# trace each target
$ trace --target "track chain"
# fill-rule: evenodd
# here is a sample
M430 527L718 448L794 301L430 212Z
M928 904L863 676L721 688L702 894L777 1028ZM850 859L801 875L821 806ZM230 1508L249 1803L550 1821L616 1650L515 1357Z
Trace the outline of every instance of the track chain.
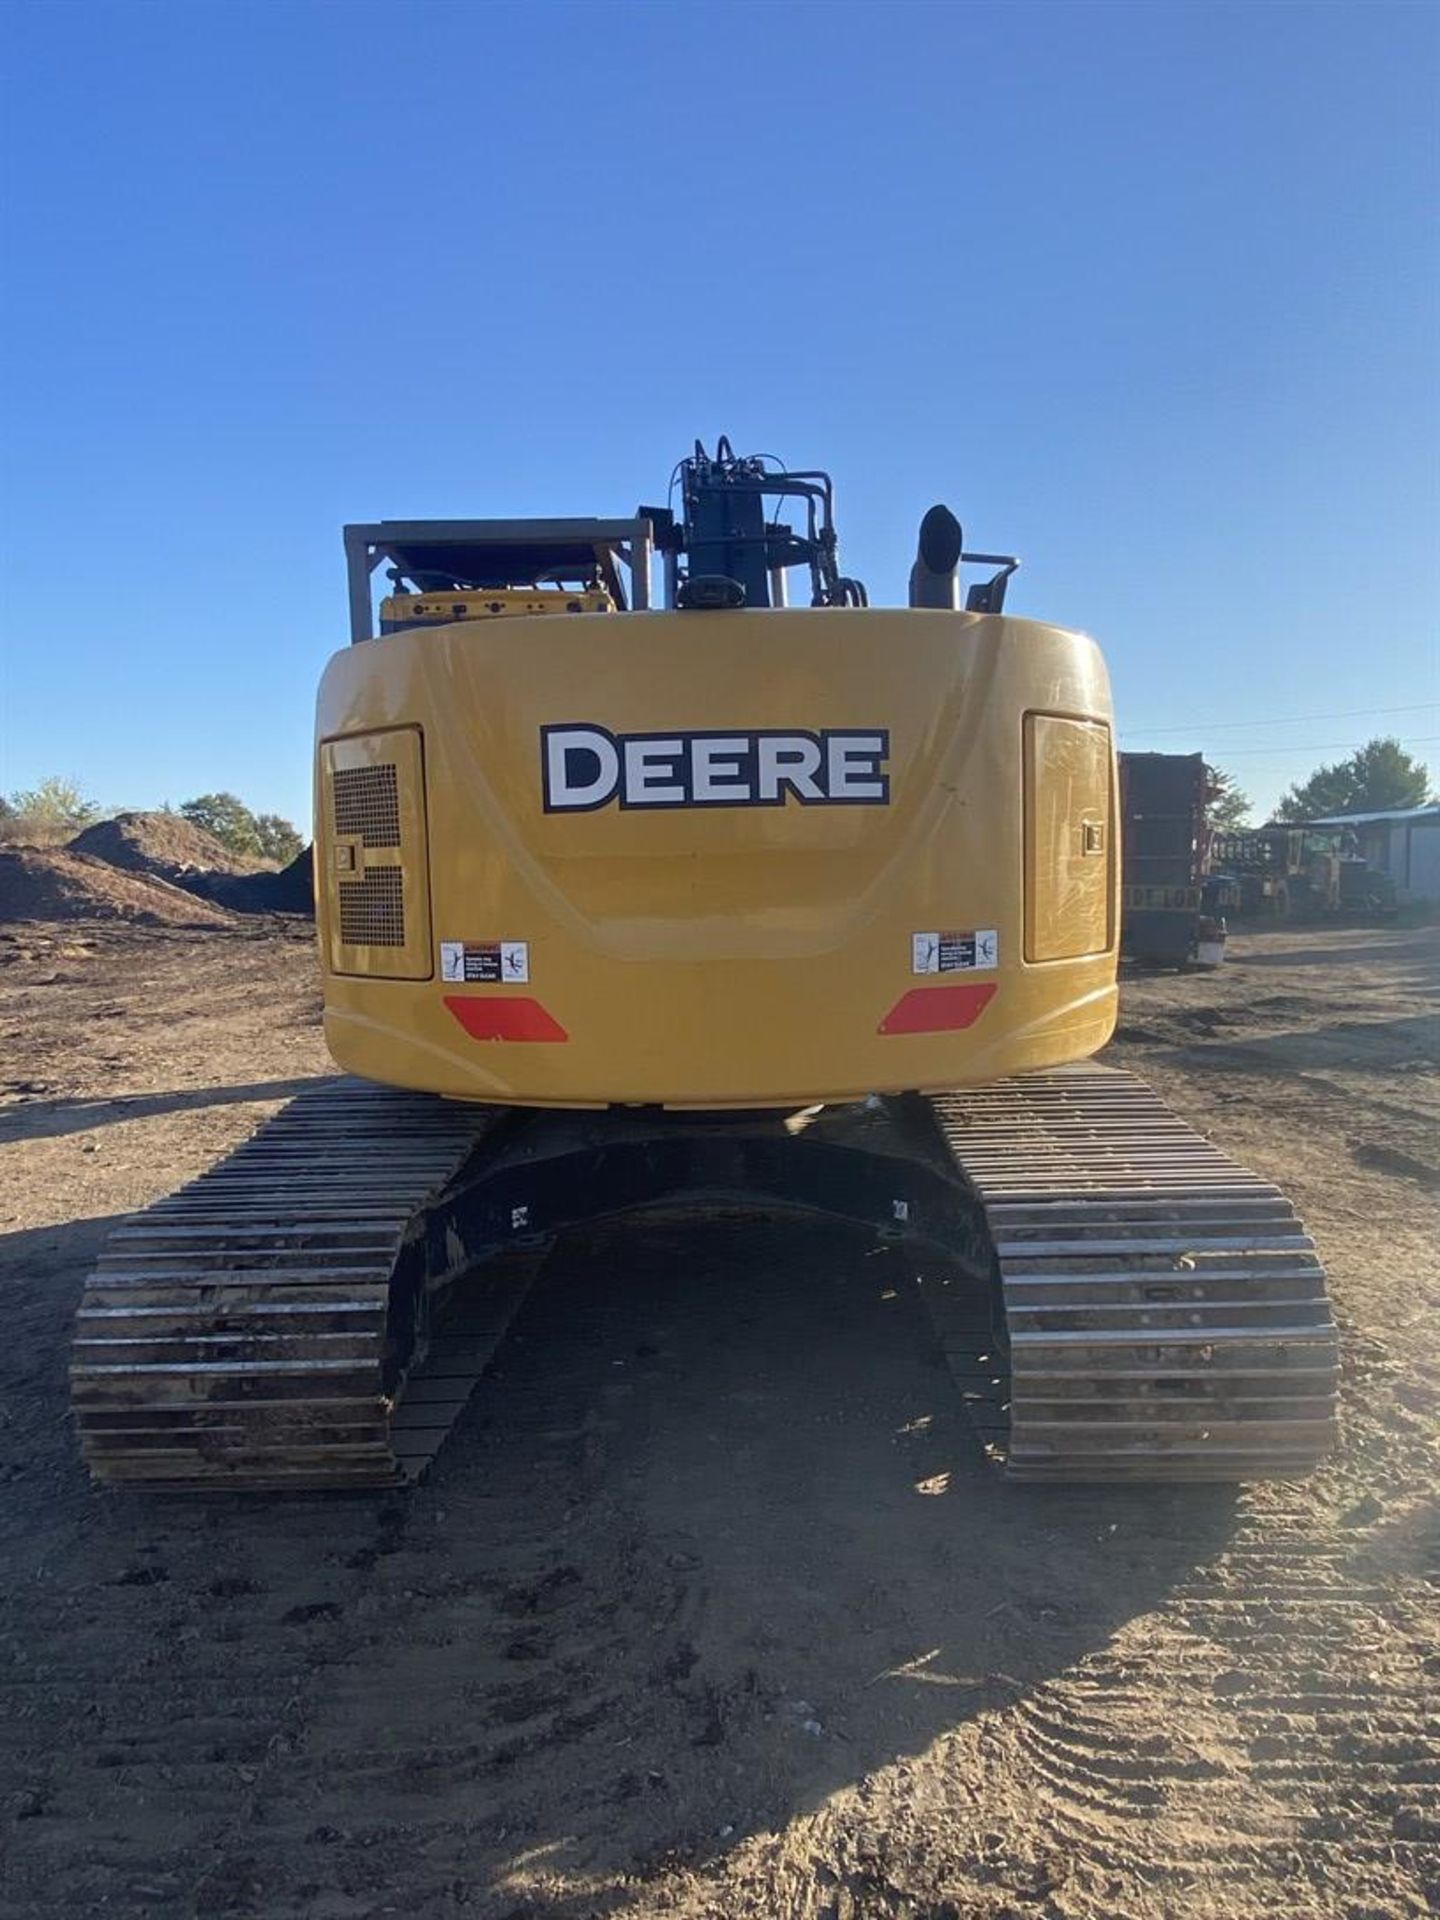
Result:
M1243 1169L1167 1109L1152 1090L1126 1072L1090 1062L931 1097L928 1103L955 1163L985 1212L1003 1304L1004 1326L994 1328L966 1290L928 1289L943 1343L985 1438L1013 1478L1029 1480L1239 1480L1300 1477L1332 1450L1336 1433L1337 1336L1315 1247L1282 1192Z
M479 1300L430 1336L428 1307L439 1275L426 1270L418 1232L427 1212L495 1124L497 1111L341 1078L298 1096L217 1166L113 1231L83 1291L71 1364L72 1401L86 1458L96 1480L158 1489L375 1487L414 1477L435 1452L521 1298L536 1260L520 1254L495 1261ZM411 1284L396 1285L406 1262Z

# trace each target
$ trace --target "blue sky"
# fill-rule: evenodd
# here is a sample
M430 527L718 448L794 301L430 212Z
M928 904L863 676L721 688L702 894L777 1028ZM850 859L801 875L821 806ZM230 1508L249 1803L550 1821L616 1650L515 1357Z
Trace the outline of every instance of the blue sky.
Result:
M1436 143L1439 14L1426 4L911 5L783 0L638 4L231 3L10 0L3 53L3 790L61 771L110 804L148 805L230 787L257 808L306 816L312 686L346 627L340 524L389 516L627 512L662 493L672 463L698 433L836 474L843 560L881 602L901 600L919 515L937 497L956 507L972 544L1024 556L1011 609L1092 631L1112 664L1124 745L1205 751L1267 804L1287 782L1383 731L1439 764Z

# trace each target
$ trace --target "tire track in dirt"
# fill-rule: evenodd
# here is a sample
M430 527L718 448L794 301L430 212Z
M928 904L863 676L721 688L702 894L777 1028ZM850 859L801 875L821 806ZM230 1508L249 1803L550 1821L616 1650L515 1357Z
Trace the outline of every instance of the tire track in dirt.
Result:
M1436 1596L1421 1549L1412 1571L1376 1573L1369 1565L1375 1536L1395 1529L1362 1524L1389 1511L1367 1488L1366 1459L1387 1437L1378 1420L1354 1406L1347 1458L1312 1487L1256 1487L1242 1494L1234 1537L1150 1615L1124 1628L1112 1646L1086 1656L1068 1673L1043 1681L1015 1707L1017 1746L1028 1764L1044 1821L1059 1845L1117 1873L1144 1862L1144 1878L1161 1895L1181 1902L1202 1874L1210 1888L1232 1884L1236 1913L1333 1916L1337 1887L1345 1887L1346 1915L1422 1916L1440 1897L1440 1666ZM1434 1469L1422 1458L1396 1459L1393 1432L1385 1479L1424 1486Z

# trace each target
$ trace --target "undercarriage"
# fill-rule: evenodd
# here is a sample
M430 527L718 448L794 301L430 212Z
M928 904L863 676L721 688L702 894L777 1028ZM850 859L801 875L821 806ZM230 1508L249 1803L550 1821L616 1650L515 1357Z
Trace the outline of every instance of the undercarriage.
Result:
M1241 1480L1306 1474L1333 1446L1338 1349L1321 1265L1289 1202L1177 1118L1132 1075L1091 1062L950 1092L801 1112L685 1115L655 1110L552 1111L467 1105L342 1078L298 1097L208 1173L115 1230L85 1287L72 1362L73 1399L86 1457L98 1481L171 1490L377 1488L418 1478L444 1441L558 1236L591 1222L631 1214L811 1212L840 1218L911 1253L922 1297L982 1446L1010 1478L1025 1480Z

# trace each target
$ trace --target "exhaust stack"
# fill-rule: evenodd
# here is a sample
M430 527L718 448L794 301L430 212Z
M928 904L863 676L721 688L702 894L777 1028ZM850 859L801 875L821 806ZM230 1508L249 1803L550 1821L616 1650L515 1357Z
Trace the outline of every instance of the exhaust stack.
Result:
M963 536L960 523L947 507L937 503L926 512L920 525L917 556L910 572L908 603L911 608L957 610L960 606L959 568L962 556Z

